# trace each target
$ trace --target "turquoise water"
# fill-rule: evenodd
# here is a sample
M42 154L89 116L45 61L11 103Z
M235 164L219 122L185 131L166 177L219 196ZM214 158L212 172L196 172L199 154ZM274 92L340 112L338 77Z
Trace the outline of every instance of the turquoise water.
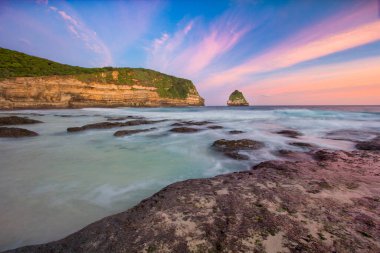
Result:
M249 107L243 108L205 107L203 108L133 108L60 110L2 111L0 116L15 114L40 120L45 123L25 126L25 128L38 132L41 136L30 138L14 139L0 138L0 250L59 239L105 216L124 211L168 184L185 179L207 177L229 172L248 169L253 165L269 159L281 159L273 153L279 149L303 150L287 144L293 140L274 133L279 130L291 128L301 131L304 135L299 140L315 144L322 148L350 150L354 149L354 143L349 141L331 140L324 138L327 132L338 130L360 130L364 134L352 136L360 141L371 138L380 131L380 107ZM104 121L106 116L125 116L127 115L141 116L151 119L167 119L167 121L156 124L157 130L119 138L114 137L113 133L120 129L94 130L68 134L65 128ZM210 149L210 145L216 140L222 138L230 139L249 138L262 141L267 145L264 149L250 153L251 161L235 161L224 157ZM169 133L170 125L180 120L213 121L215 125L221 125L225 129L209 130L189 134ZM240 135L228 135L228 130L241 130L246 132ZM122 129L150 128L154 125L126 127ZM206 129L205 125L198 128ZM72 117L60 117L67 115Z

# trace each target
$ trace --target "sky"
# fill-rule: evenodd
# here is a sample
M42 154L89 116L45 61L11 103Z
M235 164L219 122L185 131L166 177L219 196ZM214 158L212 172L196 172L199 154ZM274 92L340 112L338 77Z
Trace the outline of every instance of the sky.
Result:
M283 0L279 1L257 0L171 0L99 1L40 0L16 1L0 0L0 47L15 50L67 64L88 67L112 66L117 67L143 67L192 80L202 97L206 98L206 105L225 105L230 93L236 89L241 90L251 105L371 105L380 104L380 0Z

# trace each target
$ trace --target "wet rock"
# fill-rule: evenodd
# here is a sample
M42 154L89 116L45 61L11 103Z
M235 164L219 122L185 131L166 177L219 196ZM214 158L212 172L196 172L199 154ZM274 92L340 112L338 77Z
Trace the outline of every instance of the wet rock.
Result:
M309 153L301 152L294 151L285 149L281 149L273 153L276 155L290 160L304 161L309 160L311 159L311 155Z
M225 155L231 158L239 160L247 160L250 158L246 155L239 154L239 151L256 150L261 148L265 146L264 145L263 143L258 141L248 139L230 140L221 139L216 141L212 144L212 148L217 151L221 152Z
M31 124L42 123L42 122L37 120L31 119L25 117L13 116L8 116L6 117L0 117L0 126L7 125L16 125L27 124Z
M236 130L232 130L227 133L234 135L236 134L240 134L244 133L244 131Z
M380 136L377 137L371 140L367 141L358 142L355 147L360 150L380 150Z
M68 133L69 132L75 132L87 130L92 129L107 129L119 127L132 126L151 124L162 122L163 120L152 121L150 120L131 120L133 121L121 122L104 122L89 124L79 127L73 127L67 128Z
M201 129L186 127L175 127L177 128L173 128L169 130L169 131L177 133L192 133L201 131Z
M251 170L221 175L206 179L194 179L171 184L152 196L142 201L136 206L124 212L104 218L61 240L45 244L23 247L9 252L78 252L265 252L380 252L380 240L378 212L380 191L376 174L380 173L380 156L379 152L363 151L344 152L338 151L329 151L333 160L326 158L323 167L318 161L268 161L255 166ZM354 178L366 187L357 188L354 194L343 186Z
M344 130L338 130L332 131L327 133L324 138L328 139L337 140L351 141L352 142L365 141L372 138L376 137L376 133L367 131L363 131L348 129Z
M309 143L299 142L292 142L290 143L288 144L294 146L295 146L303 148L312 148L315 146Z
M212 126L207 126L207 128L212 129L223 129L223 126L215 125L210 125Z
M299 132L294 130L282 130L275 133L288 137L293 138L299 138L297 137L302 136L302 133Z
M25 129L20 128L6 127L0 127L0 137L9 137L13 138L24 137L29 137L38 136L38 133Z
M214 122L206 121L182 121L180 122L174 123L170 126L201 126L213 123Z
M156 129L158 128L151 128L147 129L142 129L126 130L121 130L114 133L114 136L119 137L135 134L145 132L151 131Z

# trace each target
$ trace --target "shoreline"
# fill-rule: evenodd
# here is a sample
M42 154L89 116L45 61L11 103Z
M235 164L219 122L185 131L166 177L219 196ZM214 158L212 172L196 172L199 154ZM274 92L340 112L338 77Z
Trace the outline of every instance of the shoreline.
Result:
M380 194L379 180L380 174L380 151L339 151L319 150L306 153L309 160L281 161L268 161L260 163L247 171L235 172L202 179L191 179L171 184L126 211L103 218L60 240L44 244L23 247L3 252L188 252L242 250L263 250L267 252L275 250L292 251L301 249L305 252L312 252L350 250L354 252L377 252L380 248L380 234L376 232L380 222L374 215L378 214L380 206L380 199L376 199Z

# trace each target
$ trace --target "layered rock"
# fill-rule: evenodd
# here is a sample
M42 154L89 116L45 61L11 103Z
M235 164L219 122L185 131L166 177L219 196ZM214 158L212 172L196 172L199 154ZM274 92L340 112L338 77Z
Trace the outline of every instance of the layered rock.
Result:
M380 198L379 176L380 172L380 153L376 151L356 151L350 152L321 150L310 154L310 161L271 161L262 163L247 171L217 176L209 179L194 179L172 184L127 211L100 220L61 240L45 244L20 248L10 252L157 252L340 252L380 252Z
M129 85L106 83L99 83L95 82L89 83L79 80L73 76L47 76L43 77L19 77L0 80L0 109L49 108L71 108L94 107L112 107L135 106L153 107L158 106L200 106L204 105L204 100L199 95L195 88L190 90L186 98L172 98L160 96L156 87L150 87L138 85Z
M246 100L242 92L236 90L229 96L229 100L227 101L227 105L230 106L249 106L249 104Z

